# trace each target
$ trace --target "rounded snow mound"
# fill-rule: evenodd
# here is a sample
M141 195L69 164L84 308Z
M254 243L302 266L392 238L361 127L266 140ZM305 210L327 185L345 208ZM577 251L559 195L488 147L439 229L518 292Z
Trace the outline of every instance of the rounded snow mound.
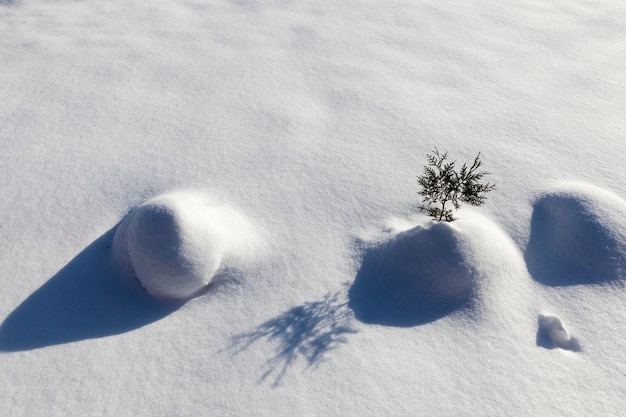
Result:
M430 222L391 235L389 239L374 245L365 252L361 267L349 293L349 304L358 319L364 322L399 326L411 326L430 322L460 309L475 310L480 289L489 286L486 282L491 276L505 274L510 275L510 270L525 271L521 255L507 235L490 220L475 213L464 213L463 217L451 223L441 222Z
M155 298L182 299L190 297L207 287L219 271L235 260L244 259L254 251L260 241L258 233L253 224L236 210L219 202L205 194L193 191L177 191L158 196L142 204L125 217L116 230L113 241L113 261L126 279L138 279L144 289Z
M624 278L626 269L626 201L614 194L591 185L576 183L563 183L541 194L534 202L529 242L526 250L525 257L529 271L536 280L547 285L567 285L600 283L613 281Z

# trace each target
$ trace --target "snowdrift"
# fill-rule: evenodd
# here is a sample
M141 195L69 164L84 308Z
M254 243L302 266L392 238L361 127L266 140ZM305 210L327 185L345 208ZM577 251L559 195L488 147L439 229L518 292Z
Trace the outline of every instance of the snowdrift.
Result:
M461 218L451 223L431 222L398 233L366 250L361 267L349 292L349 305L354 311L356 318L364 322L396 326L411 326L431 322L456 311L463 311L474 318L483 304L483 293L488 292L491 284L487 282L493 277L510 276L525 271L521 255L507 235L490 220L475 213L467 213Z
M537 281L546 285L564 285L604 283L623 279L626 265L626 202L614 194L594 186L578 183L562 183L541 194L534 202L529 242L526 249L525 256L529 272Z
M184 299L193 296L208 286L222 268L236 267L238 262L250 258L262 241L256 227L245 217L234 209L205 194L193 191L177 191L155 197L136 208L120 223L113 240L113 262L123 278L130 282L137 278L145 290L154 297L168 299Z

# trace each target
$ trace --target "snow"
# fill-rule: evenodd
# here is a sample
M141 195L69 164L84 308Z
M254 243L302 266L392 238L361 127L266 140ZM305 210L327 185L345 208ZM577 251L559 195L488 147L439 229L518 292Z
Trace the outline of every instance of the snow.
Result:
M111 229L93 242L51 278L19 304L4 320L0 326L0 350L4 352L23 351L123 333L136 329L158 320L180 308L181 303L173 301L156 302L143 291L133 291L134 287L129 285L115 270L108 257L114 229Z
M540 339L546 339L554 346L567 350L580 351L581 348L576 338L572 337L567 331L563 325L561 319L557 316L546 314L539 314L538 321L538 340L539 338L538 344L545 343Z
M488 292L489 280L504 268L511 275L525 274L525 269L520 253L505 233L489 219L472 212L464 213L462 218L451 223L431 221L397 233L391 232L391 236L381 242L376 242L366 250L359 270L349 293L350 305L360 321L398 326L412 326L431 322L459 310L465 315L474 317L480 314L480 292Z
M381 247L370 250L365 256L350 293L351 306L358 319L368 322L381 322L389 324L401 323L409 326L424 322L428 322L468 304L474 292L475 284L471 266L466 263L460 248L455 228L445 223L438 223L424 227L419 226L398 235Z
M113 261L120 276L129 281L137 279L148 293L158 298L184 299L197 294L212 282L220 269L227 270L236 268L236 260L251 258L261 240L256 229L249 220L232 208L213 200L210 196L195 191L177 191L155 197L137 207L117 227L112 245Z
M18 0L0 2L0 271L0 402L8 416L140 416L225 415L251 416L384 415L621 415L626 407L623 391L626 370L624 286L626 111L626 3L616 0L601 2L377 0L341 1L164 0L159 2ZM496 188L483 207L459 210L451 224L434 224L419 211L417 177L434 147L468 163L478 152ZM567 350L566 335L577 340L582 349ZM554 317L542 331L539 315Z
M586 184L567 183L554 186L552 190L542 193L533 204L533 213L531 221L531 235L526 251L526 260L534 277L543 283L550 285L567 285L579 283L598 283L618 280L626 278L626 201L614 194L600 188Z

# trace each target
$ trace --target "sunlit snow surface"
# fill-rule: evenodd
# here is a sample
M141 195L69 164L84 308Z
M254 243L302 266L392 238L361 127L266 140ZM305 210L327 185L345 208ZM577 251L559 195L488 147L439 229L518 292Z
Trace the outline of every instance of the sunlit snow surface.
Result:
M626 134L626 4L622 1L336 1L161 1L157 2L0 0L0 246L0 404L10 416L167 416L208 415L266 416L371 415L621 415L625 409L626 358L623 259ZM227 233L236 251L212 237L194 247L210 257L188 258L200 266L222 251L217 274L202 295L177 301L162 300L128 284L111 263L113 238L121 221L148 200L178 189L202 190L229 213L238 212L256 231L239 236ZM458 212L458 220L429 236L426 218L419 214L416 177L434 146L464 163L480 152L489 181L498 185L484 207ZM410 317L379 308L394 302L374 290L384 275L397 278L386 291L404 301L426 281L421 271L452 271L462 284L452 297L445 286L425 298L432 309L406 309ZM263 249L244 261L247 238L263 236ZM565 336L574 338L582 349L568 349ZM380 303L367 311L367 293ZM420 247L441 261L429 264ZM557 318L546 325L541 327L539 317ZM398 275L398 262L412 270ZM198 227L183 228L195 237Z

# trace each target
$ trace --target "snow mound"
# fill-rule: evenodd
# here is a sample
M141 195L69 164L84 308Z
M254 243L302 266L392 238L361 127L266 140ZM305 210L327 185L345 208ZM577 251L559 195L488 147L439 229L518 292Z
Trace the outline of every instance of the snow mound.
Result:
M260 238L257 230L252 223L236 210L219 202L210 196L197 191L177 191L158 196L137 207L119 225L113 238L113 261L124 278L133 280L137 278L145 290L157 298L182 299L190 297L207 287L222 268L231 267L234 262L248 258L259 246Z
M487 290L489 278L496 275L511 275L511 269L525 271L521 255L507 235L496 225L485 217L473 213L462 217L452 223L440 222L430 222L398 233L366 250L361 267L349 292L350 306L354 311L357 319L369 323L402 326L411 326L431 322L457 310L474 311L478 304L477 298L481 288Z
M626 201L612 193L591 185L576 183L563 183L540 195L534 203L530 236L525 255L529 271L536 280L547 285L593 284L613 281L624 278L626 265Z
M571 336L565 328L560 318L557 316L546 314L539 314L538 321L538 336L539 344L545 347L558 347L562 349L574 351L580 351L581 349L580 344L576 338Z

